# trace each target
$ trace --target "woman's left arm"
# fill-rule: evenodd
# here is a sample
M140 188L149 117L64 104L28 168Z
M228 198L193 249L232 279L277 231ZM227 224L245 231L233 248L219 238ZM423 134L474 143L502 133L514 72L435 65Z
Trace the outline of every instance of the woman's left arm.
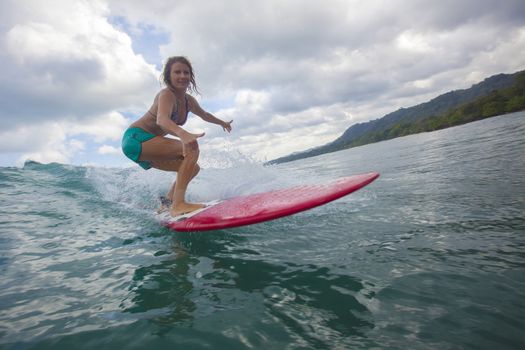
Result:
M226 122L216 117L210 113L201 108L201 107L197 101L193 96L188 95L189 101L190 101L189 106L190 111L194 114L198 116L202 119L210 123L216 124L222 126L223 129L228 132L231 132L232 128L231 124L232 124L233 120Z

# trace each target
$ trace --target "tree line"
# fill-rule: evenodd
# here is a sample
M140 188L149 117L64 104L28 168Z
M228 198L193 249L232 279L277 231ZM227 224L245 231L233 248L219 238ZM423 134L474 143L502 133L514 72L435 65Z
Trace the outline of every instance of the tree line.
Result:
M498 90L494 90L489 94L450 110L440 115L436 115L409 122L400 121L382 130L368 132L353 140L344 148L349 148L366 144L422 132L434 131L475 121L499 115L525 110L525 71L517 74L515 84L508 88Z

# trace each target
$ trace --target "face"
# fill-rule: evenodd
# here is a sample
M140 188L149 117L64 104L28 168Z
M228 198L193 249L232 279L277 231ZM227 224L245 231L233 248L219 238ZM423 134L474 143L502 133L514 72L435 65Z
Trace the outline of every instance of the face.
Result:
M176 62L172 64L170 72L170 80L173 87L177 89L186 90L189 86L191 74L190 69L185 63Z

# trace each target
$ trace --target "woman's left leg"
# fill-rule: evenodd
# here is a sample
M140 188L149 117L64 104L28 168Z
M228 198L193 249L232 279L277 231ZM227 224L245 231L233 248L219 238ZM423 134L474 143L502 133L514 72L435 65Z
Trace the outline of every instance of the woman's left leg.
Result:
M142 148L139 160L144 161L148 161L152 167L162 170L173 171L177 171L177 179L171 195L173 201L170 212L174 216L193 211L201 208L205 205L199 204L189 203L185 201L185 194L189 183L196 174L196 170L199 153L198 143L196 141L186 146L185 154L183 154L184 149L180 140L161 137L155 137L142 143Z
M176 180L175 180L172 185L170 189L167 194L167 198L171 201L173 201L173 197L176 185ZM200 167L197 163L194 167L194 171L192 176L191 177L190 182L194 178L196 177L200 170ZM165 169L160 169L163 170Z
M177 179L175 184L172 199L173 197L173 202L171 210L171 215L174 216L193 211L203 207L205 205L186 202L185 197L187 188L189 183L194 176L199 155L199 150L198 143L195 141L186 146L186 151L183 159L177 173Z

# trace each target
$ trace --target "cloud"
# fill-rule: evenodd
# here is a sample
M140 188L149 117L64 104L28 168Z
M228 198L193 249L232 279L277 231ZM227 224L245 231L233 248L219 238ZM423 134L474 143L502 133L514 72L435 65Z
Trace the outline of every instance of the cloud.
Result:
M85 151L87 139L92 143L102 143L108 141L115 141L119 142L126 127L129 123L128 119L116 112L112 112L107 115L103 115L85 119L79 122L69 121L45 121L34 124L28 124L15 128L0 131L0 150L5 153L21 153L16 164L21 164L27 160L33 160L41 162L53 162L68 163L74 160L77 156ZM106 152L99 152L101 154L114 154L117 152L107 152L109 148L105 147Z
M36 125L27 125L14 130L0 131L0 149L6 153L16 153L20 154L16 162L18 166L22 164L27 160L32 160L44 163L53 162L67 163L75 153L83 150L84 144L77 140L68 140L65 128L60 123L49 122Z
M485 76L505 71L523 69L524 59L508 64L506 56L497 56L500 45L516 44L515 32L524 26L525 20L517 14L524 12L525 5L519 1L509 1L502 5L496 1L432 2L413 1L387 2L330 1L321 7L310 1L264 2L215 2L211 5L183 1L155 16L156 23L167 28L171 26L173 35L172 42L162 47L164 55L185 53L194 61L201 86L207 94L229 93L233 96L243 90L267 94L265 114L253 118L244 114L243 105L235 106L239 116L262 120L270 114L277 118L312 108L346 103L357 105L375 98L392 100L391 109L399 109L398 101L409 104L423 102L430 90L436 94L477 82L464 80L483 60L498 61L485 71ZM142 17L138 13L149 12L135 3L128 14L136 20L151 20L150 14ZM366 119L381 117L372 108ZM442 77L443 72L450 72L447 83ZM514 50L525 49L519 41ZM200 26L192 25L197 17ZM424 80L425 84L412 84Z
M103 154L120 154L121 152L120 148L115 147L107 145L104 145L100 147L99 146L98 153Z
M159 85L157 79L159 73L154 66L145 62L142 56L133 52L131 40L128 35L111 25L108 20L108 8L103 1L77 1L53 0L48 3L33 1L24 2L10 1L3 3L0 18L4 22L0 29L0 66L2 70L0 77L0 119L5 137L0 141L0 152L25 152L23 158L30 157L36 160L69 161L76 149L60 143L67 142L74 135L85 134L93 136L95 142L102 142L107 138L118 139L126 120L117 111L142 111L152 98ZM8 135L17 135L16 140ZM38 129L45 132L34 132Z
M113 108L139 106L143 106L149 95L157 86L155 81L157 73L155 69L132 51L130 38L124 33L117 30L107 22L105 7L99 1L85 2L53 1L54 5L34 1L32 14L19 23L9 28L4 34L4 54L0 59L3 66L8 66L6 81L1 86L1 102L4 109L10 113L7 119L4 113L0 117L13 127L22 123L51 119L70 118L84 119ZM55 12L50 17L47 7L53 6ZM22 105L23 101L32 101Z
M114 111L109 113L96 116L88 119L82 123L66 123L67 127L67 133L69 136L82 135L89 135L95 142L100 143L104 142L108 140L119 141L122 137L124 131L129 123L129 120L120 113Z
M525 26L525 6L522 1L450 1L436 2L414 1L329 1L320 6L314 1L209 2L208 1L179 1L169 8L158 2L150 9L137 1L109 5L116 11L123 14L132 22L149 22L172 32L172 41L161 47L162 55L187 54L195 65L198 82L206 98L221 95L233 101L229 107L213 111L223 119L234 119L234 132L226 137L221 130L197 121L189 125L207 131L207 138L218 137L215 147L234 147L252 152L260 158L270 158L315 146L334 139L353 123L378 118L388 112L422 102L452 89L465 88L492 74L515 71L525 68L525 58L508 52L525 52L525 45L520 34Z
M44 120L71 119L82 119L114 109L123 108L143 107L153 91L157 88L156 79L157 73L154 66L147 64L140 55L135 54L132 50L129 36L113 27L107 20L108 10L102 1L54 1L46 4L36 1L22 4L18 2L10 2L12 11L15 15L25 11L26 6L33 10L21 17L19 22L10 26L1 26L6 29L2 34L1 44L3 53L0 57L0 62L4 68L0 88L0 100L4 112L0 114L0 119L11 128L29 122L40 122Z
M145 62L156 58L182 54L189 57L194 66L202 95L201 104L222 119L235 121L233 134L225 134L220 127L191 118L186 128L205 131L203 147L244 150L260 159L269 159L322 144L334 139L354 123L378 118L390 111L420 103L449 90L467 87L492 74L525 69L525 4L520 0L409 1L386 1L328 0L321 6L314 0L222 1L190 0L144 2L140 0L51 1L45 4L35 0L23 3L7 0L0 5L0 121L4 127L0 141L0 152L19 152L70 161L77 154L91 150L116 150L122 129L134 118L143 114L159 88L157 62ZM71 140L87 142L84 149L71 147Z

